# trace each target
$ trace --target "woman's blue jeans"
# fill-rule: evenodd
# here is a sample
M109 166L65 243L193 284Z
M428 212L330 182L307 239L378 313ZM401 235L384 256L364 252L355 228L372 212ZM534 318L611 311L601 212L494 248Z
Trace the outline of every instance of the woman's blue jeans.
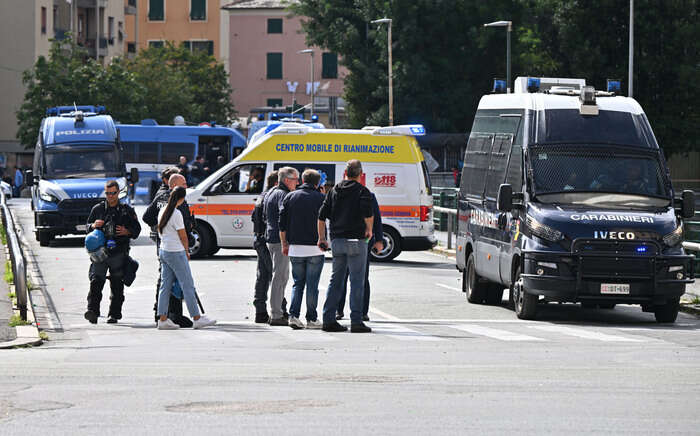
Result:
M179 283L189 312L192 317L200 316L200 314L195 295L195 289L192 275L187 257L185 251L175 252L164 251L161 248L159 256L162 263L161 278L161 283L158 300L158 315L167 315L171 292L176 278Z
M322 254L317 256L303 257L290 257L292 269L293 284L290 311L290 315L297 318L300 317L301 304L305 285L307 290L306 299L306 317L307 321L316 321L318 318L317 310L318 298L318 286L325 258Z

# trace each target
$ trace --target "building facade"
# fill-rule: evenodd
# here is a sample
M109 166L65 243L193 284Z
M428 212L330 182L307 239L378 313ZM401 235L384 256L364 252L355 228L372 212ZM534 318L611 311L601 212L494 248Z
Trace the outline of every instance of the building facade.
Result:
M127 37L124 43L124 51L132 57L138 50L153 46L162 46L167 40L179 44L183 43L192 50L202 50L206 51L227 67L228 55L228 38L221 36L228 34L228 22L222 22L221 6L228 1L216 0L124 0L127 13L125 27Z
M302 30L300 17L292 15L287 8L292 0L239 0L230 2L222 8L228 13L229 36L230 82L233 89L232 100L240 116L253 115L261 108L292 106L293 102L303 105L311 103L312 85L316 87L315 111L327 125L339 124L333 113L344 112L342 99L343 79L347 72L339 64L337 54L315 47L308 47ZM311 49L314 55L298 52ZM312 60L314 78L311 80Z

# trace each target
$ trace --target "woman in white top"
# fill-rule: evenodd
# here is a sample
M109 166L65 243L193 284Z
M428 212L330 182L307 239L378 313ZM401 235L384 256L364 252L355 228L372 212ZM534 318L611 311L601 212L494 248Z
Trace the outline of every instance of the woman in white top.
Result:
M193 328L197 329L213 325L217 322L208 318L204 315L200 315L196 300L193 279L189 264L188 240L181 212L177 209L185 200L186 190L182 187L176 187L171 192L167 206L160 211L157 228L161 238L160 257L162 263L161 280L158 301L158 329L164 330L180 328L173 321L167 318L169 299L174 282L176 278L183 291L183 295L190 314L194 320Z

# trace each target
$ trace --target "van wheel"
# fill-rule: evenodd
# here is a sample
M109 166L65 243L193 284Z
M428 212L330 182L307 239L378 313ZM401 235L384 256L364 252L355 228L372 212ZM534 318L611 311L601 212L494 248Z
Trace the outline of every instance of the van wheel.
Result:
M47 232L39 232L38 235L38 239L41 247L48 247L53 239L54 237L51 233Z
M212 248L213 235L206 225L202 224L198 224L193 227L192 233L195 241L190 250L190 256L193 258L202 258L207 257Z
M395 230L387 227L388 228L383 229L384 239L384 249L380 252L375 252L375 250L371 250L371 256L373 260L383 262L391 261L401 253L401 242L400 237Z
M475 257L473 251L469 256L465 270L466 297L469 302L475 304L479 304L483 303L487 296L489 287L489 283L481 278L475 271Z
M654 310L656 321L660 323L675 323L679 310L679 297L670 299L663 305L654 306Z
M216 254L220 249L221 248L217 245L216 245L208 252L209 256L212 256Z
M517 318L522 319L531 320L535 318L537 310L537 307L539 296L527 293L522 283L520 267L518 267L515 276L515 281L513 285L513 292L514 308Z
M490 283L487 289L485 300L487 305L501 305L502 301L504 286L498 283Z

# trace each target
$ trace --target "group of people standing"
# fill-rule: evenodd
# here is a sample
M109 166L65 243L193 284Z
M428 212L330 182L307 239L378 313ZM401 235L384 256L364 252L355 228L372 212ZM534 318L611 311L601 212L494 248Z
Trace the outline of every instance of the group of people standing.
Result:
M363 322L368 320L369 299L368 264L370 251L373 246L378 250L384 249L379 210L375 196L360 183L362 172L361 161L352 160L347 163L344 180L333 187L324 195L320 186L321 176L315 169L305 169L299 186L299 172L293 167L284 167L269 175L267 181L268 189L258 198L253 215L255 238L254 246L258 254L258 265L254 301L257 323L268 323L272 325L288 325L294 329L307 328L335 332L348 330L337 321L344 317L345 296L348 278L350 282L350 308L351 332L372 332ZM318 286L325 259L324 251L332 249L333 268L320 321L317 314ZM293 282L290 309L287 317L284 294L291 267ZM306 325L301 320L301 304L306 289ZM267 288L270 287L270 314L266 311ZM327 239L326 221L330 223L330 246Z
M361 183L362 167L360 160L347 161L344 179L324 194L319 171L307 169L300 175L294 167L283 167L267 176L267 189L257 200L253 214L255 238L254 247L258 254L254 301L256 312L255 322L298 329L322 329L329 332L347 331L347 327L337 321L343 318L348 279L350 283L350 331L356 333L372 332L364 322L369 320L369 255L372 248L383 250L382 224L376 197ZM154 307L157 328L167 330L188 327L201 328L213 325L217 322L203 314L189 264L189 250L194 220L185 201L187 182L179 167L171 167L161 173L162 185L142 218L151 228L151 237L155 240L159 261L159 276ZM116 323L120 318L124 295L123 277L129 250L129 240L137 238L141 229L133 207L119 203L117 182L111 181L106 184L106 201L95 206L88 220L89 231L99 228L111 233L117 244L109 249L109 256L102 262L93 262L90 268L90 290L85 318L96 324L104 285L109 269L112 292L108 323ZM324 252L331 248L333 267L320 320L318 314L318 287L325 258ZM293 281L289 314L286 309L285 289L289 279L290 265ZM300 320L304 290L306 294L305 323ZM185 302L192 320L183 315L181 300ZM267 309L268 288L270 296L270 315ZM327 221L330 225L329 232L325 229Z

